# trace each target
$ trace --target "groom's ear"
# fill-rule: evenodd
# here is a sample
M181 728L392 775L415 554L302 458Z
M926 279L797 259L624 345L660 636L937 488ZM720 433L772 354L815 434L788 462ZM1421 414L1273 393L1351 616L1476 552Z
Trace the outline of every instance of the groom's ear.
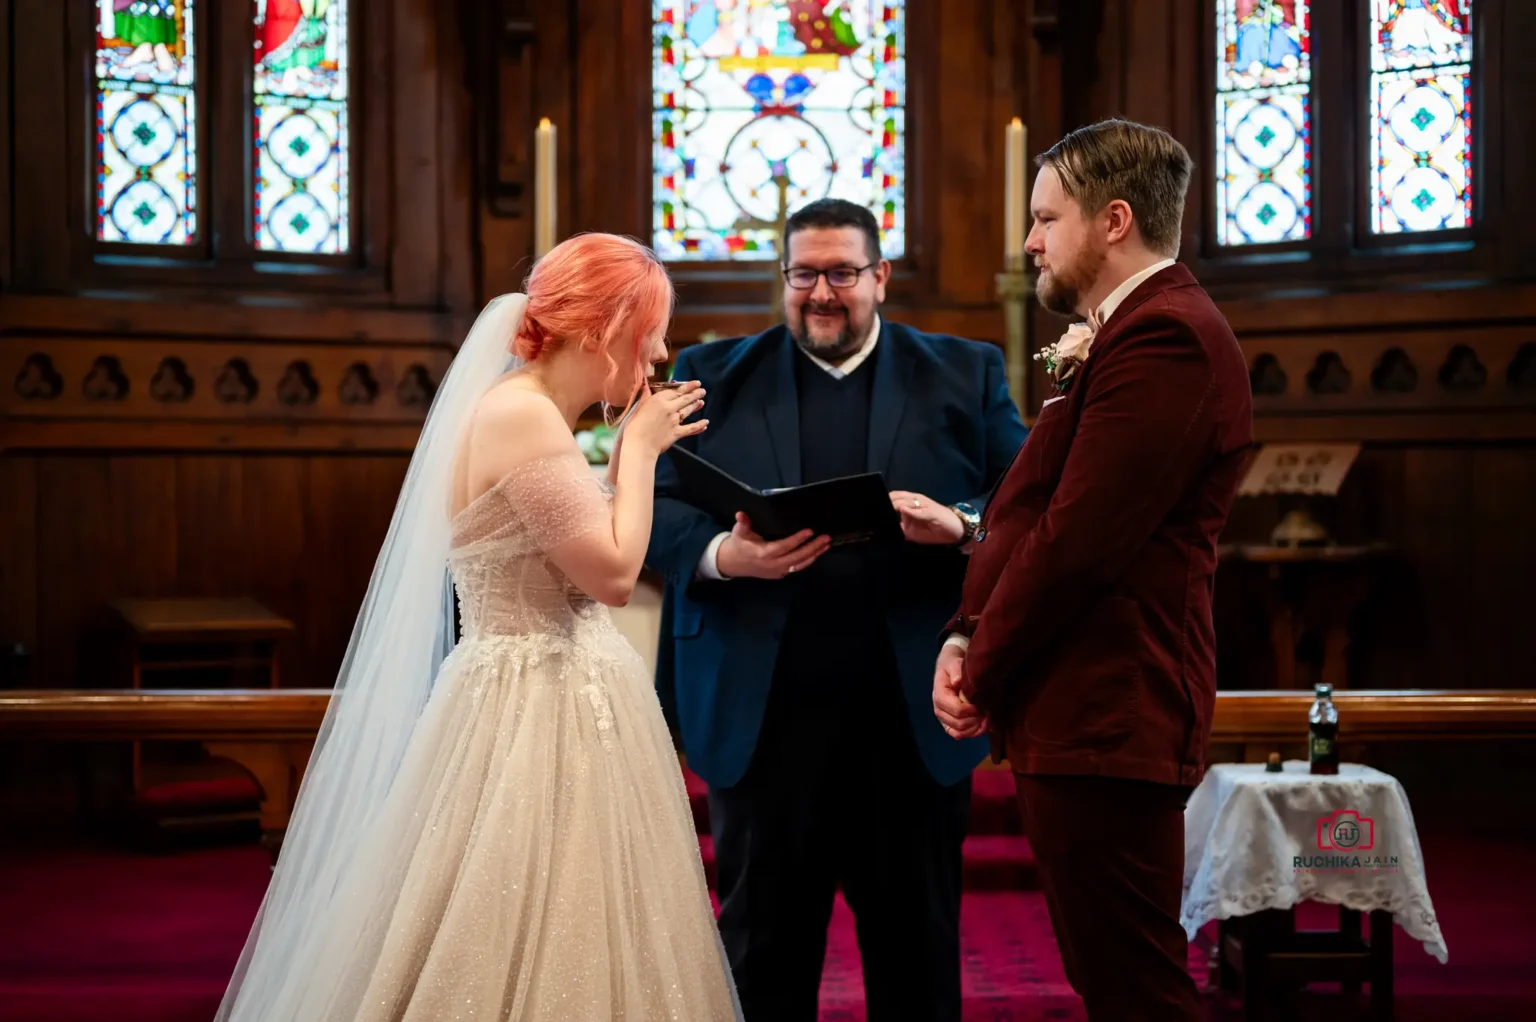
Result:
M1105 226L1107 241L1111 244L1123 243L1139 232L1132 207L1124 199L1112 199L1104 208L1100 214Z

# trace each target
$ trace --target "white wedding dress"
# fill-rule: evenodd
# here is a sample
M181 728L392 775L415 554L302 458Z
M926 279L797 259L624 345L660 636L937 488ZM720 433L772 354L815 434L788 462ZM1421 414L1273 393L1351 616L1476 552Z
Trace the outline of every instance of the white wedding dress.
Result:
M576 589L549 559L549 552L595 529L611 528L611 499L573 444L570 454L526 463L453 517L451 561L460 603L463 637L444 664L413 733L388 798L364 840L304 968L314 979L301 985L284 1018L373 1022L668 1020L700 1022L738 1018L735 996L721 948L679 765L644 660L614 627L607 609Z

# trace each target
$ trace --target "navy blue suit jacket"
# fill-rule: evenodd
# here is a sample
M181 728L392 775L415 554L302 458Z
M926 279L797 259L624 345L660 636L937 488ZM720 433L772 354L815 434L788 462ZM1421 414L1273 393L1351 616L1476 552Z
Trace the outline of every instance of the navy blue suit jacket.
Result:
M714 787L729 787L740 781L751 761L768 701L778 647L796 587L809 579L705 581L696 577L697 564L714 536L731 527L680 500L677 477L668 456L658 462L655 514L646 563L667 580L658 659L658 692L681 736L690 767ZM965 501L979 509L1027 435L1008 392L1003 354L996 346L921 332L885 320L869 366L874 371L867 468L883 473L887 489L916 491L946 504ZM784 326L754 336L689 347L678 354L675 379L700 379L706 388L709 430L682 443L750 486L769 488L802 484L798 397L793 359L802 357ZM984 737L959 743L948 736L934 717L931 700L936 635L958 602L966 558L957 549L906 544L896 553L899 584L869 598L882 600L916 744L931 775L942 785L954 784L967 775L989 750ZM871 734L871 756L879 757L881 736ZM829 628L828 643L839 641L834 628Z

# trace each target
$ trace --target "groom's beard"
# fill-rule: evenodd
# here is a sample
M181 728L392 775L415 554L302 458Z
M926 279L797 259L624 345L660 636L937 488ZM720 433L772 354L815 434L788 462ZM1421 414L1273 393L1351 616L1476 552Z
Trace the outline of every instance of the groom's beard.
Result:
M1041 269L1036 288L1036 294L1041 305L1049 311L1064 316L1076 316L1081 295L1092 288L1099 276L1107 259L1105 252L1088 249L1069 264L1050 270Z
M857 325L849 311L841 302L816 303L806 302L801 308L797 319L788 323L791 336L802 350L825 361L835 363L851 356L861 347L868 333L869 324ZM807 321L807 315L820 314L842 317L842 324L831 336L825 333L813 335Z

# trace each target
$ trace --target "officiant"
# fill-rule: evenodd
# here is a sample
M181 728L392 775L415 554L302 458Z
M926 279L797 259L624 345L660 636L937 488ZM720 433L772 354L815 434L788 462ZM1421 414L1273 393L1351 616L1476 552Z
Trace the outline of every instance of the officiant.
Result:
M933 641L959 598L966 555L988 492L1022 444L1026 433L1007 389L1004 360L997 346L915 330L880 317L891 267L880 255L878 225L868 208L828 198L803 206L785 225L784 322L757 335L690 347L678 354L674 378L703 381L710 429L687 442L689 450L754 488L778 488L870 472L883 474L904 539L829 546L829 537L805 534L767 542L744 515L723 522L690 505L668 458L658 465L656 510L647 563L667 578L657 681L664 702L674 709L689 766L708 783L723 938L748 1022L814 1020L829 917L838 886L855 914L871 1022L889 1018L960 1018L959 909L971 772L988 750L984 739L956 743L939 727L932 710Z

